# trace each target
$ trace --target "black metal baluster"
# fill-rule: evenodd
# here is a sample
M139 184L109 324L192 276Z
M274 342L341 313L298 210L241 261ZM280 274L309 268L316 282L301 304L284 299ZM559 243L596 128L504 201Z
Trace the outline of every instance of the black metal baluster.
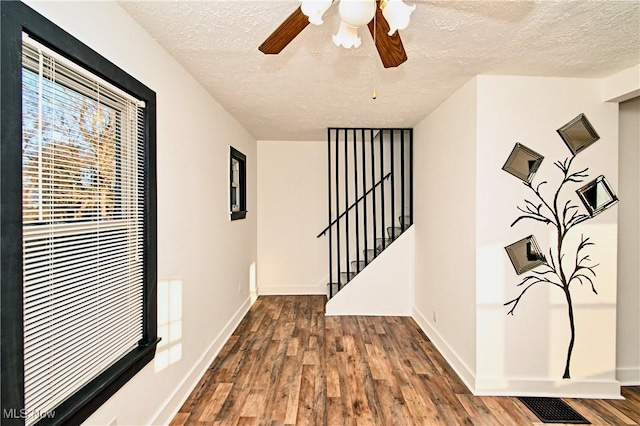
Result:
M376 192L375 187L373 187L372 196L373 230L373 243L374 257L377 256L378 250L377 252L376 236L377 232L376 197ZM374 134L374 130L370 128L371 159L371 175L372 183L375 182L375 149L374 143L375 139Z
M336 176L335 180L336 186L336 193L335 197L336 201L336 213L338 216L340 211L339 194L339 150L339 130L335 129L336 140L335 141L335 157L336 165L335 170ZM336 223L337 245L336 249L337 253L337 276L338 292L341 288L341 254L340 249L341 245L340 228L339 220L337 220Z
M401 188L401 219L400 223L403 233L407 225L405 222L405 188L405 152L405 130L401 130L401 139L400 143L401 153Z
M364 261L366 266L368 263L368 239L367 206L367 200L366 177L366 164L365 133L365 129L361 129L361 137L362 159L362 176L364 196L363 198L364 216L363 220L364 224L363 228L364 230Z
M409 132L410 134L410 161L409 165L410 169L409 174L410 183L409 181L410 190L409 188L410 194L410 223L412 224L414 223L413 210L414 205L413 204L413 181L414 177L413 170L413 131L411 128Z
M384 181L381 184L381 222L382 250L386 249L385 228L385 202L384 185ZM379 133L380 153L380 179L382 182L384 179L384 151L383 147L384 137L384 132L382 129Z
M388 236L392 239L396 238L395 229L395 174L395 168L394 145L394 135L395 131L393 128L390 132L390 150L391 172L392 172L391 179L391 234Z
M332 231L331 227L332 219L332 202L331 179L331 130L329 127L327 130L327 142L328 151L327 149L328 161L328 219L329 227L328 231L329 247L329 298L333 298L333 290L332 257Z
M356 221L355 228L356 234L355 232L356 256L356 273L360 272L360 255L359 232L360 225L359 216L359 207L360 203L358 203L359 198L358 193L358 173L357 150L357 130L353 128L353 142L354 164L354 197L356 201L355 211L355 215Z
M345 127L344 132L344 158L345 168L344 166L345 173L344 177L345 183L345 206L348 206L349 202L348 173L349 168L348 165L348 131ZM347 275L346 282L349 282L351 273L350 266L350 260L349 243L350 239L349 220L349 212L347 208L345 219L345 240L346 246L345 248L346 266Z

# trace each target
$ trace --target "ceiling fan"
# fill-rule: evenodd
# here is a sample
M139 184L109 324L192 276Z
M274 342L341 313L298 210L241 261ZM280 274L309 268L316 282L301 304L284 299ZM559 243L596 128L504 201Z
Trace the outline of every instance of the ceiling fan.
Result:
M373 39L384 68L397 67L408 59L401 39L397 30L406 28L409 22L409 16L417 6L408 6L401 0L339 0L339 12L342 20L339 32L333 38L334 43L348 48L359 46L360 40L357 36L357 27L366 24ZM259 46L259 50L266 54L278 54L310 23L317 25L323 24L322 15L336 0L300 0L302 4Z

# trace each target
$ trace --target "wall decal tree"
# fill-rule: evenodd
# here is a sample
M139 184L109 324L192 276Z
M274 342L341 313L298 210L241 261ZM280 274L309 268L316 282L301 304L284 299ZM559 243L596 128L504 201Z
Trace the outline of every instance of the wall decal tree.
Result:
M515 298L505 303L504 306L510 306L509 314L513 315L515 310L525 293L532 287L539 284L547 284L557 287L563 291L566 299L571 337L569 342L563 379L570 379L570 363L575 340L575 325L573 304L571 290L571 284L578 282L582 285L586 283L590 285L592 291L598 295L593 280L596 276L595 269L598 265L593 263L589 255L584 253L586 248L595 244L583 235L576 249L575 258L572 262L565 261L565 239L570 230L581 223L593 217L589 215L579 213L577 205L570 198L562 205L560 199L562 190L566 185L583 182L588 177L587 168L574 172L570 171L575 155L562 161L558 161L553 164L563 173L563 178L553 196L553 200L550 204L541 193L540 188L549 182L543 181L534 187L531 182L523 182L535 194L535 202L525 199L524 207L518 206L518 210L524 213L511 224L511 228L522 220L531 220L555 227L557 236L557 247L554 253L554 247L549 247L549 257L540 255L543 263L538 269L530 271L517 286L522 287L520 294Z

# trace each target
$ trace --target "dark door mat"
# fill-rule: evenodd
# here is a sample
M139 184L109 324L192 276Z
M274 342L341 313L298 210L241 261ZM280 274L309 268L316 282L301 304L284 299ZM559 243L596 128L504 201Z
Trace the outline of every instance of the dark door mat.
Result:
M520 397L519 399L544 423L558 423L581 424L592 424L588 421L566 403L559 398L537 397Z

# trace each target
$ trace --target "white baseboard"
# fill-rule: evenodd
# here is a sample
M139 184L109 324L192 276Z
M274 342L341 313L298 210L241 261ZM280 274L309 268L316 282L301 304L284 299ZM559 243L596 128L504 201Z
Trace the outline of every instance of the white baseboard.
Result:
M327 295L327 286L326 281L323 285L310 286L269 286L259 285L259 295Z
M599 380L550 380L497 378L483 377L473 373L471 370L433 327L422 313L414 308L413 317L441 354L473 394L477 396L529 396L606 399L621 399L620 388L620 382L616 380L607 381ZM631 384L633 376L637 378L638 370L627 373Z
M631 368L633 367L623 368L621 367L616 369L616 377L622 386L640 386L640 367Z
M157 425L168 425L178 412L206 371L246 314L251 306L252 302L250 296L240 307L228 322L184 379L172 394L161 407L150 424Z
M442 337L431 325L424 315L414 307L412 317L431 341L440 353L456 373L471 392L475 394L475 374L457 354L446 342Z
M543 380L523 379L490 378L482 377L476 377L476 387L474 395L479 396L526 396L549 397L577 398L600 399L622 399L620 391L620 383L614 380L610 381L605 381L573 379Z

